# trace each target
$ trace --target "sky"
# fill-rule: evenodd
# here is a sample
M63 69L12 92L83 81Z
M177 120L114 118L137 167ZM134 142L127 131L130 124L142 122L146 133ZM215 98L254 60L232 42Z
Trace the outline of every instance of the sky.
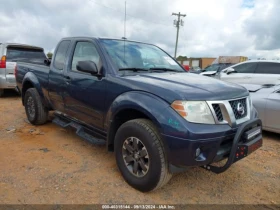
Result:
M126 38L155 44L174 56L176 33L176 28L172 23L177 17L170 14L180 12L187 15L183 19L184 25L180 27L178 49L177 55L192 57L216 57L224 55L241 56L246 56L250 58L264 58L269 59L280 58L280 0L140 0L126 0ZM125 0L25 0L2 0L0 11L0 42L13 42L29 44L43 47L46 53L54 50L58 41L63 37L76 36L87 36L120 38L124 36Z

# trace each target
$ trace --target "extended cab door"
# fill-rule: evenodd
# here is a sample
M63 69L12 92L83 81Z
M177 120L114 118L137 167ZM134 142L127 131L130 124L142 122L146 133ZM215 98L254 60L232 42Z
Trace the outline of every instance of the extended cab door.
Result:
M64 71L67 65L65 65L67 59L67 55L71 41L69 40L62 40L58 45L58 46L55 53L53 61L50 68L49 77L49 96L52 107L56 110L64 113L65 112L64 105L64 96L66 92L67 84L67 79L64 74Z
M67 94L65 97L65 106L66 112L69 116L77 119L93 127L102 129L103 127L104 104L106 95L106 85L103 76L94 76L89 73L82 72L77 70L76 66L77 66L78 61L93 61L97 66L100 74L105 73L101 71L102 69L102 62L100 52L95 44L92 40L80 40L75 42L73 49L72 48L69 64L66 75L69 80L67 90Z
M236 65L228 68L232 68L236 71L235 72L227 73L221 73L221 75L220 79L225 81L232 82L238 84L250 84L251 82L252 75L253 75L255 71L257 66L257 62L250 62L246 63L241 63L238 65Z
M266 62L259 62L255 74L252 75L251 79L251 83L253 84L257 84L261 85L266 84L279 84L280 82L280 63L278 62L268 62L264 61Z

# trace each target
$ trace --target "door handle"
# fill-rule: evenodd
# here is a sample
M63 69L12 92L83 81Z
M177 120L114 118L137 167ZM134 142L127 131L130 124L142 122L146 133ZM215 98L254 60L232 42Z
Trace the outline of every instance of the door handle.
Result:
M64 76L66 84L69 85L70 83L69 82L71 81L71 77L69 76Z

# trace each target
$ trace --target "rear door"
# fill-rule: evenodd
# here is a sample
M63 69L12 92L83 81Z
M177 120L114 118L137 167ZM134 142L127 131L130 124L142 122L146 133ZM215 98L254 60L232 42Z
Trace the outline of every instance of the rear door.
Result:
M251 79L251 83L253 84L257 84L261 85L266 84L279 84L280 82L280 63L274 62L259 62L255 72L256 73L252 75Z
M232 68L237 72L228 73L230 74L225 73L221 73L221 80L222 80L238 84L251 84L251 78L255 71L257 66L257 62L249 62L247 63L241 63L241 64L230 67L231 68Z
M62 40L58 45L58 46L55 53L53 61L51 64L51 66L49 74L49 96L51 104L54 109L59 111L65 113L64 100L65 95L68 82L68 81L64 73L64 69L66 72L66 67L68 66L64 64L67 62L67 57L68 51L70 47L71 41L69 40Z
M5 73L6 75L6 81L9 83L15 83L15 78L14 73L15 67L17 62L23 62L39 64L43 64L46 57L42 48L32 47L33 46L17 45L7 45L6 50L6 69Z

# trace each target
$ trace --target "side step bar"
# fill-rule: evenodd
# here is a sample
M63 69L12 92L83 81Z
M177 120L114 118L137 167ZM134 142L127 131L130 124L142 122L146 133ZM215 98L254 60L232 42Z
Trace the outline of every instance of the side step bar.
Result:
M94 135L92 131L91 131L87 128L77 123L70 120L64 119L63 118L58 116L59 115L54 115L56 116L53 120L52 122L57 125L59 125L59 126L67 129L68 128L73 128L76 130L76 134L80 137L88 141L93 144L98 145L106 145L106 141L105 140L94 137Z

